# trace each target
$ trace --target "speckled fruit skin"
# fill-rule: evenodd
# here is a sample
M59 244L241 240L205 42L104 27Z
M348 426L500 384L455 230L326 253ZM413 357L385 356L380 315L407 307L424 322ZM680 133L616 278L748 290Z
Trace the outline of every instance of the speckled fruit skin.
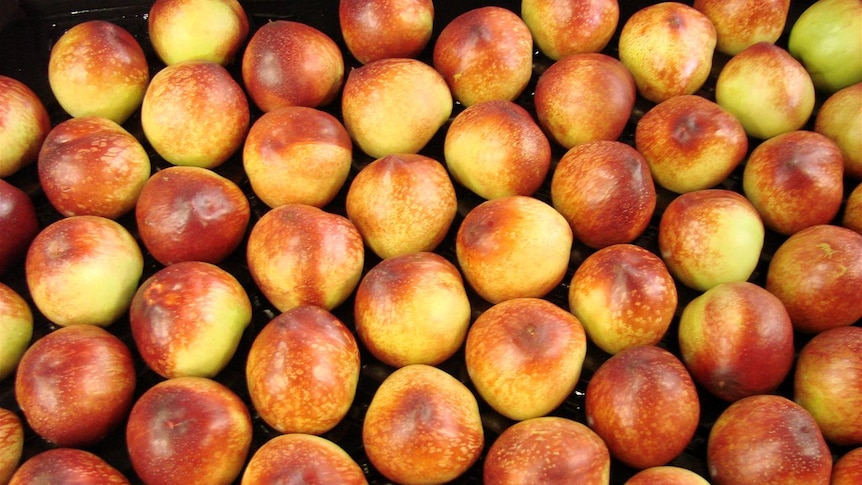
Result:
M246 256L252 278L266 297L279 311L283 312L302 304L314 304L330 310L344 302L353 292L360 280L365 263L365 250L361 234L347 218L315 207L301 204L287 204L270 210L255 223L249 235L246 251Z
M41 145L51 128L51 122L45 106L41 100L29 86L11 77L0 75L0 143L4 148L0 156L0 178L8 177L36 160Z
M601 364L592 377L587 387L585 404L586 422L606 443L611 455L628 465L639 469L666 464L683 452L693 437L698 426L700 415L700 403L694 381L683 364L674 354L658 346L639 346L620 351Z
M16 413L8 409L0 408L0 483L8 484L11 477L19 466L24 450L24 428L21 420Z
M267 424L282 433L294 433L323 434L337 425L344 417L352 405L359 378L360 360L358 345L351 331L332 314L318 306L302 305L278 315L265 326L256 337L250 349L245 368L248 390L255 409Z
M302 203L323 208L333 200L348 178L352 164L353 146L349 135L339 120L329 113L308 107L298 106L285 106L263 114L251 127L243 147L243 167L255 194L270 207L293 203Z
M245 42L249 32L249 22L245 12L238 0L156 0L152 4L148 13L147 22L149 40L160 59L168 65L189 60L204 60L226 65L231 63Z
M427 63L411 58L389 58L377 60L351 70L347 76L342 92L341 111L345 127L357 146L370 157L377 158L392 154L419 153L449 119L453 109L452 94L443 76Z
M648 166L643 156L631 146L615 140L599 140L582 144L570 149L559 159L552 176L550 188L552 205L565 217L573 231L574 238L591 248L598 249L616 244L631 243L646 230L654 213L657 201L656 188Z
M741 123L730 113L714 102L699 94L675 96L658 104L647 111L637 123L635 131L636 147L648 164L653 178L659 185L677 193L713 188L728 178L747 156L749 147L747 135Z
M614 354L624 349L640 345L656 345L666 334L677 310L678 296L675 282L661 259L653 253L639 246L631 244L617 244L598 250L586 258L575 271L570 282L568 294L569 307L582 323L591 341L607 353Z
M715 99L718 104L739 119L748 134L752 137L764 140L786 132L801 129L811 116L815 102L815 89L810 77L803 66L783 48L768 42L760 42L750 46L731 58L721 69L715 83Z
M5 228L0 239L0 275L4 274L12 268L21 263L25 256L30 244L40 230L40 224L33 201L28 193L0 178L0 224Z
M304 23L287 20L273 20L262 25L252 36L245 48L242 61L241 72L245 87L256 106L266 112L285 106L319 107L331 103L337 96L344 83L344 62L341 51L333 39L321 31Z
M85 324L108 326L120 318L128 309L143 272L143 255L137 242L128 230L115 221L98 216L83 215L63 218L51 223L39 232L29 247L25 261L25 274L27 285L36 308L53 323L62 326Z
M121 126L105 117L78 117L61 122L53 128L45 139L39 154L37 164L40 185L52 206L64 216L81 215L93 215L116 219L133 210L140 194L151 173L151 166L148 154L139 141Z
M213 377L225 368L235 353L244 331L251 321L252 307L246 291L233 275L213 264L200 261L184 261L162 268L142 283L133 297L129 312L129 322L136 348L148 367L161 376L167 378L186 376Z
M141 242L150 254L164 266L184 261L200 261L218 264L224 260L239 247L247 231L251 214L249 202L242 190L235 182L211 170L200 167L171 166L158 171L147 180L141 192L135 207L135 219Z
M167 66L155 74L147 88L141 108L141 123L146 138L159 155L168 162L175 165L215 168L222 164L242 146L249 128L250 114L248 101L242 88L221 64L205 61L187 61Z
M717 35L716 50L720 52L731 56L758 42L766 42L775 43L784 32L790 5L790 0L737 0L733 1L721 0L695 0L693 4L694 8L704 13L714 25Z
M298 433L291 433L276 436L262 445L252 456L243 473L241 485L255 485L263 483L287 483L297 476L302 476L307 483L336 483L346 485L364 485L368 483L362 470L349 454L335 443L325 438L313 435Z
M517 298L494 305L483 312L470 327L465 347L465 358L467 371L480 396L497 411L510 419L521 420L547 415L560 405L574 390L580 376L586 354L587 340L583 327L575 316L550 302L536 298Z
M384 58L414 58L421 54L430 41L432 35L435 12L432 0L381 0L370 2L363 0L340 0L339 5L339 25L345 44L352 55L362 64Z
M833 93L823 103L815 116L814 130L832 139L841 150L844 160L845 175L858 180L862 178L862 138L853 134L862 132L862 81Z
M458 229L455 242L456 256L462 273L469 284L482 298L491 303L497 303L511 298L544 296L562 281L568 267L573 239L571 228L565 218L548 204L532 197L522 196L509 196L483 202L468 212Z
M678 338L681 358L696 381L712 394L726 401L735 401L747 396L772 392L783 382L791 370L794 361L793 328L786 310L779 299L761 287L749 282L731 282L715 286L690 301L683 310L679 321ZM769 360L753 360L752 355L769 355Z
M593 0L574 3L569 0L526 0L521 2L521 17L528 26L533 36L535 44L542 53L554 61L569 55L602 51L611 40L617 28L620 14L619 2L615 0Z
M8 485L27 485L37 483L74 483L80 485L129 485L130 481L122 473L95 454L85 450L74 448L53 448L38 453L27 459L18 469L12 477Z
M793 400L807 410L814 418L827 441L836 445L849 447L862 445L862 327L851 326L831 329L821 332L804 345L797 358L794 377Z
M856 447L840 456L834 464L830 485L854 485L862 482L862 447Z
M840 149L831 139L814 131L798 130L775 136L759 144L748 157L743 173L743 188L746 196L760 213L766 227L784 235L789 235L811 226L830 223L839 212L844 198L844 162Z
M492 444L485 458L483 466L483 483L502 485L516 485L528 483L541 483L549 485L566 485L574 483L589 485L603 485L609 483L611 460L608 448L599 436L583 423L561 417L550 416L530 419L516 423L504 430Z
M768 266L765 287L782 301L796 330L811 334L831 328L852 325L862 317L862 300L858 297L862 292L862 260L859 256L862 252L862 235L846 228L829 224L810 227L794 234L784 241L775 252Z
M636 84L629 70L616 58L600 53L589 53L568 56L554 63L543 72L537 81L534 98L537 121L553 141L567 149L589 141L618 139L629 121L636 98Z
M92 325L78 325L58 329L35 341L22 356L15 376L15 396L28 425L40 436L53 445L63 447L85 447L96 443L119 426L126 417L133 402L136 380L136 372L130 349L120 339L102 328Z
M0 282L0 382L13 374L21 357L31 343L34 329L34 321L33 314L28 302L15 290Z
M139 43L129 32L115 24L101 20L91 20L78 23L63 34L51 48L48 66L48 79L52 92L63 109L71 116L103 116L121 125L140 107L150 80L149 69L145 54Z
M710 482L716 485L743 484L774 485L829 485L832 465L832 455L816 423L809 413L789 399L776 395L764 394L744 398L732 404L718 417L709 434L707 445L707 456Z
M482 101L500 99L513 101L522 93L531 79L533 62L533 42L530 30L521 18L511 10L495 6L487 6L472 9L458 16L445 25L435 41L433 52L433 66L444 78L456 100L468 107Z
M689 5L679 2L661 2L640 9L628 18L622 27L618 43L620 61L628 68L635 80L639 93L648 100L657 103L678 95L693 94L704 85L710 73L717 36L715 28L707 16Z
M434 252L418 252L385 258L369 270L360 282L354 296L354 318L357 335L371 353L383 362L394 367L420 363L432 365L440 364L458 351L464 342L472 316L470 303L462 277L455 265Z
M129 416L125 436L130 460L136 474L146 483L154 485L201 483L217 485L228 485L240 476L247 458L252 438L252 424L248 408L237 395L223 384L203 377L180 377L159 382L144 392L135 403Z
M377 389L367 410L362 429L363 445L371 464L388 479L405 485L443 483L453 480L465 473L479 458L484 444L484 432L476 398L465 385L441 369L423 364L415 364L400 368L388 376Z
M436 249L447 235L457 214L458 203L454 185L444 166L436 160L420 154L386 155L361 168L350 183L345 202L347 216L362 235L366 245L379 257L386 258Z
M765 239L765 227L755 207L741 194L725 189L705 189L681 194L670 202L662 214L659 224L658 241L659 253L673 276L686 286L700 291L704 291L720 283L748 280L758 264Z
M533 195L545 180L551 165L551 146L547 137L528 111L516 103L506 100L489 100L474 104L458 114L447 128L444 144L444 155L447 168L457 182L485 199L514 195Z

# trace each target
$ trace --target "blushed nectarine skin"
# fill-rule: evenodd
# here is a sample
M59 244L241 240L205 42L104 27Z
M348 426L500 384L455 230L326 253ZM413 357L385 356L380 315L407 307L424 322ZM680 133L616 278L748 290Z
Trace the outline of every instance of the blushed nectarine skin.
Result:
M213 377L224 369L235 353L243 333L251 321L252 306L246 291L234 276L216 265L200 261L182 261L160 269L141 284L133 298L129 313L129 322L136 348L148 367L161 376L167 378L186 376Z
M769 139L779 134L800 129L806 124L813 111L815 102L815 90L811 78L802 65L783 48L768 42L759 42L750 46L734 56L722 67L715 84L715 99L718 104L739 119L748 134L752 137L760 139Z
M464 473L479 459L484 443L484 432L476 398L465 385L441 369L423 364L414 364L397 369L381 383L371 400L363 422L362 439L365 451L372 465L387 478L404 485L442 483L452 481Z
M388 258L423 251L432 251L438 247L448 233L457 213L458 203L454 185L443 164L427 156L418 154L395 154L382 157L361 168L352 180L346 196L345 205L347 215L362 235L366 245L379 257Z
M19 465L23 455L24 445L24 432L23 423L16 413L8 409L0 408L0 483L4 483L8 484L11 477Z
M246 233L251 215L249 202L241 188L231 180L209 169L198 167L172 166L156 172L146 181L135 207L135 218L140 239L150 254L164 266L184 261L201 261L216 264L220 263L239 247Z
M39 154L37 165L40 184L53 207L64 216L81 215L93 215L116 219L131 211L135 206L142 189L150 176L151 166L148 154L139 141L121 126L108 118L87 116L69 119L55 126L46 137Z
M675 466L664 465L647 468L638 472L627 480L623 485L709 485L709 482L703 477L688 469Z
M829 224L809 227L792 235L781 244L772 257L767 271L765 288L778 297L784 305L796 330L811 334L835 327L852 325L862 317L862 301L859 297L862 291L862 235L846 228Z
M85 447L95 444L120 425L126 417L133 402L136 380L136 372L131 351L124 342L104 329L94 325L76 325L58 329L35 341L23 355L15 375L15 395L28 424L37 434L54 446Z
M268 300L279 310L283 312L302 304L314 304L330 310L346 300L356 287L361 277L365 259L365 251L362 237L354 225L345 217L312 206L301 204L286 204L270 210L255 223L249 235L246 251L246 257L251 276Z
M693 94L676 96L659 103L644 114L637 123L635 131L636 148L643 156L656 183L674 192L681 193L715 187L729 176L746 157L749 145L747 135L741 123L730 113L714 102L702 96Z
M841 223L842 226L852 230L862 235L862 183L860 183L852 190L846 201Z
M273 20L262 25L252 36L245 48L242 61L242 78L249 95L257 107L266 112L284 106L296 106L317 107L329 104L338 96L344 80L344 61L338 45L326 34L312 26L299 22L287 20Z
M8 76L0 75L0 143L4 148L0 156L0 178L8 177L36 160L41 145L51 128L51 121L43 103L30 87L18 80Z
M746 196L759 212L766 226L781 234L789 235L811 226L830 223L840 210L844 197L844 161L839 147L829 138L813 131L799 130L777 135L760 143L749 155L743 173L743 188Z
M689 302L683 310L679 321L678 338L681 358L696 381L712 394L726 401L735 401L748 396L773 392L787 377L794 362L793 328L786 310L779 299L762 287L749 282L729 282L711 288ZM768 359L752 359L756 355L768 356Z
M360 357L356 340L348 328L332 314L318 306L301 305L276 316L256 336L249 352L245 370L249 394L255 409L265 422L281 433L305 433L317 435L329 431L342 420L352 405L358 382L360 367Z
M178 377L159 382L146 390L136 401L130 412L125 432L125 441L132 467L142 481L154 485L201 483L216 485L229 485L241 475L253 439L251 417L244 401L225 385L205 377Z
M458 114L448 126L444 142L444 153L446 165L453 178L459 183L485 199L516 195L532 196L543 183L550 169L552 155L550 142L530 113L518 104L507 100L490 100L474 104Z
M630 72L618 59L602 53L588 53L568 56L557 61L541 74L536 85L534 98L537 121L553 141L567 149L589 141L602 140L615 140L619 138L630 118L637 94L635 81Z
M797 358L794 377L793 396L794 401L806 409L814 418L827 441L840 446L862 446L862 327L850 326L830 329L819 333L803 346Z
M0 179L0 223L4 228L4 232L0 240L0 275L4 274L11 268L19 264L24 258L31 242L36 236L40 230L40 223L33 200L28 193L5 180Z
M31 344L34 328L34 316L29 304L22 295L7 285L0 282L0 382L12 375L22 355Z
M855 485L862 481L862 447L858 447L852 449L839 457L834 464L830 485Z
M7 485L27 485L37 483L75 483L81 485L127 485L131 483L121 472L109 464L102 458L92 452L76 448L61 447L43 451L27 459L18 469Z
M748 280L759 262L765 238L765 230L763 222L754 206L742 194L726 189L703 189L682 194L671 201L663 212L659 223L658 244L661 257L674 277L687 286L702 291L721 283Z
M483 479L486 484L505 485L540 484L555 485L569 485L575 483L590 485L604 485L609 483L611 460L607 446L598 435L582 423L563 417L550 416L530 419L516 423L504 430L490 446L483 465Z
M565 217L572 229L575 239L594 249L598 249L616 244L631 243L645 231L654 213L657 201L655 185L647 163L639 152L627 144L614 140L598 140L578 145L570 149L561 157L554 170L551 181L551 203Z
M657 103L678 95L693 94L705 84L713 64L713 54L717 40L716 29L707 16L689 5L681 2L666 1L646 6L638 10L626 20L622 27L618 41L620 61L628 68L635 80L639 94L648 100Z
M128 309L143 272L143 255L137 242L126 228L113 220L97 216L83 215L62 218L43 228L30 245L25 260L25 276L30 293L36 308L53 323L62 326L85 324L108 326L120 318Z
M384 363L394 367L420 363L432 365L440 364L458 351L464 342L471 319L471 307L461 274L452 262L437 254L429 252L417 252L387 258L370 269L359 283L354 296L354 317L357 334L371 353Z
M433 67L443 75L455 99L468 107L480 102L497 99L514 100L523 92L532 77L533 55L533 42L530 30L521 18L511 10L495 6L486 6L472 9L458 16L444 26L434 44L433 55Z
M188 60L204 60L226 65L232 62L245 42L249 32L249 21L245 12L238 0L157 0L152 3L147 17L148 35L153 48L164 63L169 65Z
M48 67L48 79L52 92L63 109L71 116L103 116L121 125L140 107L150 80L149 69L145 54L140 44L128 31L113 23L101 20L90 20L77 24L63 34L52 47Z
M762 394L744 398L732 404L721 413L710 430L707 446L707 460L711 483L718 485L796 485L829 484L833 460L831 452L812 416L799 405L780 395Z
M675 282L661 259L653 253L639 246L631 244L620 244L606 247L591 254L576 269L569 286L568 300L570 309L581 321L591 341L607 353L614 354L626 348L641 345L655 345L665 336L677 309L678 297Z
M465 346L465 360L468 373L479 394L497 411L512 419L521 420L543 416L557 408L573 391L580 376L587 349L587 339L582 325L575 316L547 300L532 298L515 298L492 306L481 314L470 328Z
M141 108L141 123L145 136L157 153L168 162L175 165L215 168L225 162L242 144L249 128L250 116L248 101L242 88L221 64L205 61L184 61L164 68L155 74L148 87Z
M347 180L352 164L353 146L349 134L339 120L329 113L305 106L285 106L265 113L253 123L243 146L243 167L255 194L270 207L291 203L302 203L319 207L329 204Z
M517 297L543 297L561 282L568 268L573 240L571 228L565 218L550 205L532 197L515 195L485 201L468 212L458 229L455 243L456 257L465 278L472 288L486 301L494 303Z
M717 37L716 50L731 56L758 42L776 42L784 31L790 5L790 0L695 0L693 4L694 8L704 13L712 22L716 30Z
M392 154L419 153L448 120L453 110L452 94L443 76L427 63L411 58L387 58L368 63L349 72L342 91L342 118L345 127L357 146L370 157L377 158Z
M862 179L862 138L857 134L862 131L862 81L835 92L824 101L817 112L814 124L814 130L832 139L841 150L844 160L845 174L856 179Z
M587 425L605 441L612 456L632 467L639 469L666 464L683 452L695 434L700 418L700 403L694 381L682 362L669 351L657 346L645 345L622 350L602 363L592 376L586 390L585 408Z
M601 51L607 46L616 30L620 15L619 2L615 0L595 0L574 2L570 0L523 0L521 4L521 17L530 29L537 47L548 57L553 60L558 60L563 57L569 55Z
M432 0L340 0L339 5L339 26L346 45L351 54L362 64L384 58L415 58L424 50L432 36L435 10Z
M277 435L262 445L252 456L243 473L241 485L250 485L288 483L300 475L306 484L320 484L363 485L368 483L362 469L345 450L335 443L325 438L313 435L298 433Z

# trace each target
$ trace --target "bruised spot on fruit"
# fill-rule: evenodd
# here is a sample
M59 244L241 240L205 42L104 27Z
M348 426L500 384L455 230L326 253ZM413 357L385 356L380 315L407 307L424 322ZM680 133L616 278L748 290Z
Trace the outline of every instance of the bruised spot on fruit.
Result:
M673 129L672 136L675 141L684 148L688 149L693 148L697 148L692 146L699 141L697 134L699 132L700 128L697 117L693 115L683 116L678 117Z

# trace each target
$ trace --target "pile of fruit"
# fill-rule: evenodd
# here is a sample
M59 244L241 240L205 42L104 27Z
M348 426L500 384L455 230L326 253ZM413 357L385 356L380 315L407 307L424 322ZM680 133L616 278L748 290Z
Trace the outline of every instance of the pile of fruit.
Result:
M331 0L316 3L219 0L157 0L136 5L105 5L53 12L49 3L25 1L0 17L0 410L0 482L194 484L329 483L862 484L862 1L700 0L685 3L552 0L436 2L429 0Z

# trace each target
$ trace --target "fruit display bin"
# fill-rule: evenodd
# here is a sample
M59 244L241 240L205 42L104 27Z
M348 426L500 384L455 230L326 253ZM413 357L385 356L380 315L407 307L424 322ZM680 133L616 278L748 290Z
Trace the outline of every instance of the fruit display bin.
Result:
M48 83L47 68L51 47L66 30L82 21L97 19L113 22L130 32L139 42L146 53L151 76L164 67L150 44L146 18L152 2L137 0L0 0L0 74L21 80L37 93L47 108L53 125L69 118L57 102ZM246 385L245 361L255 336L278 312L251 279L246 259L246 239L220 266L235 276L244 285L253 305L253 318L228 366L213 378L227 386L247 403L253 422L253 441L249 455L279 433L267 425L255 411ZM362 430L364 415L378 386L393 371L360 345L361 369L356 396L347 415L336 427L322 435L342 447L359 465L371 484L390 483L370 462L363 449ZM337 0L290 2L275 0L242 0L250 25L249 37L270 20L285 19L306 23L329 35L344 52L345 72L361 65L348 52L339 28ZM712 425L728 404L698 386L701 409L699 427L684 452L670 463L709 477L705 448ZM590 342L578 384L568 399L550 414L586 423L584 404L586 387L592 375L609 356ZM430 63L433 43L444 26L461 13L480 6L498 5L520 13L520 1L436 1L433 37L419 58ZM124 429L122 425L89 449L126 475L132 483L141 483L132 467L125 443ZM42 228L62 217L49 203L39 184L35 163L6 179L26 192L35 203ZM215 171L241 186L251 206L250 229L270 208L256 196L243 169L241 149ZM136 397L164 379L148 368L136 351L127 315L106 328L130 346L135 360L137 375ZM455 246L456 229L469 211L484 200L457 184L458 212L445 239L435 251L457 265ZM31 304L22 262L0 279L30 302L35 317L34 341L57 329ZM576 241L573 247L569 268L561 284L543 298L567 310L569 284L576 269L594 250ZM658 225L664 209L677 195L658 186L657 205L648 227L633 243L658 254ZM514 421L499 414L479 398L485 437L484 451ZM679 301L675 317L660 346L679 356L676 328L684 305L700 293L677 283ZM345 199L350 180L373 159L354 146L354 163L348 181L324 210L346 216ZM767 230L761 259L749 281L764 284L770 258L786 237ZM516 101L534 115L533 93L539 76L553 63L536 49L532 80ZM122 125L144 144L155 172L170 166L146 141L138 111ZM628 123L619 140L633 146L636 122L655 104L638 95ZM621 26L636 10L652 2L621 1L619 27L603 52L618 58L617 45ZM466 370L463 349L438 366L474 390ZM0 381L0 406L20 413L12 376ZM27 427L23 461L53 446ZM730 57L716 53L711 74L699 93L712 100L718 71ZM446 124L420 153L442 162ZM613 458L610 483L622 484L638 471ZM792 2L784 34L777 43L785 46L793 22L811 2ZM353 296L333 310L333 314L353 329ZM481 483L484 452L477 461L456 483ZM742 193L741 167L723 182L720 187ZM474 319L491 305L468 288ZM145 251L144 280L164 267ZM550 174L534 196L550 204ZM775 392L783 396L792 397L792 372ZM137 237L133 213L117 219ZM338 99L320 109L340 118L340 103ZM239 55L227 68L241 83ZM366 250L365 272L381 260ZM797 333L794 344L797 351L812 337ZM554 164L566 153L562 147L552 143ZM252 122L263 114L250 102ZM844 448L830 445L835 458L848 451ZM844 200L858 181L847 180ZM456 102L451 119L465 108ZM818 92L815 111L826 97ZM757 144L752 139L749 151Z

